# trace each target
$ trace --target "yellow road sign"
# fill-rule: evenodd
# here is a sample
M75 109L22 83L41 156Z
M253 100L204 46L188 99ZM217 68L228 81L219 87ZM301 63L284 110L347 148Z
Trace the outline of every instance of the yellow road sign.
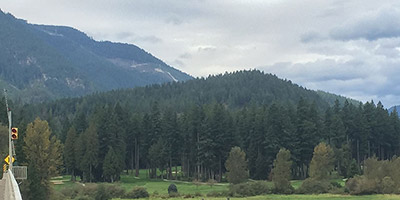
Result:
M8 165L9 163L9 156L10 158L9 154L4 160ZM16 158L12 157L12 163L14 163L15 159Z

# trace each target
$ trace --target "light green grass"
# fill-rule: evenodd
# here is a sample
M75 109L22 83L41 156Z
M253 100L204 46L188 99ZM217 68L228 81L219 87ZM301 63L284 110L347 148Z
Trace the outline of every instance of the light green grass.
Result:
M206 183L201 183L197 185L192 182L181 181L154 179L149 179L147 176L147 170L141 170L138 178L133 175L121 175L121 179L119 182L113 183L119 185L127 191L129 191L136 186L140 186L145 187L150 194L156 193L161 194L168 194L168 187L172 182L177 186L179 193L184 194L196 194L194 193L206 194L213 191L219 192L228 190L229 183L215 183L212 187ZM62 178L58 177L51 180L59 181L63 181L64 184L53 185L53 188L58 191L62 190L64 188L72 187L77 184L81 184L78 181L74 183L70 181L70 176L63 176Z

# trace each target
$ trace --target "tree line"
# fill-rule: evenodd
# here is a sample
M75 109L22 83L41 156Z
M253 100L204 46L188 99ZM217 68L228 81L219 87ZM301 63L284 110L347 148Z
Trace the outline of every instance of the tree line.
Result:
M216 103L193 106L179 113L170 108L161 108L157 102L153 102L149 113L136 113L118 103L114 105L97 105L93 113L77 113L72 121L65 126L66 132L64 143L64 166L65 172L74 176L81 176L84 181L117 181L124 170L131 169L138 175L140 169L149 169L147 173L150 178L187 179L194 179L206 181L210 179L221 181L226 170L224 164L232 147L237 146L241 147L247 156L250 178L255 179L269 179L275 156L281 147L291 151L293 164L291 168L292 177L304 179L309 176L309 166L314 148L319 142L324 141L333 148L335 159L335 168L342 176L349 177L361 172L362 161L375 155L379 159L389 159L399 153L399 140L400 122L396 111L389 114L381 103L368 102L357 106L346 102L342 105L337 101L334 106L322 111L312 102L300 99L295 107L276 103L260 106L255 105L236 110L229 110L224 104ZM178 166L182 176L177 177ZM162 172L157 174L157 169Z

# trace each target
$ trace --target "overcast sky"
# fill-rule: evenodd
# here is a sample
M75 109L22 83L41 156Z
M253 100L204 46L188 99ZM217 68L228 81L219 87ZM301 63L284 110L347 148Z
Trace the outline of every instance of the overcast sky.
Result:
M311 89L327 91L364 101L382 101L386 108L400 103L400 1L390 0L279 0L146 0L139 1L127 0L2 0L0 7L3 11L12 13L15 17L25 19L31 23L73 26L97 40L107 40L135 44L156 56L170 65L194 76L204 76L244 69L259 69L290 80Z

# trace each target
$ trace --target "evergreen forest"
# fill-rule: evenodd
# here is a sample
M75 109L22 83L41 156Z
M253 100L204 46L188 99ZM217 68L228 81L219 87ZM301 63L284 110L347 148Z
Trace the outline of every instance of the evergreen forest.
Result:
M362 172L363 161L374 156L381 160L388 159L399 154L400 122L397 111L389 113L380 102L357 103L356 101L339 97L332 104L320 97L317 93L260 71L253 70L230 73L187 81L93 94L85 97L63 99L47 103L19 105L10 104L14 109L14 124L20 128L20 139L16 142L17 162L26 163L26 156L22 149L27 125L37 117L49 122L51 133L59 139L63 145L63 163L61 171L74 177L79 176L84 182L113 182L119 180L121 174L130 169L138 175L140 169L147 169L148 178L159 178L206 181L210 179L224 182L225 164L231 148L237 146L245 151L250 178L262 180L271 179L270 174L274 164L275 157L281 148L289 150L292 156L291 176L296 179L304 179L308 177L310 164L315 146L321 142L328 144L332 147L334 154L334 167L342 177L351 177ZM2 116L0 120L4 125L7 121L6 116Z

